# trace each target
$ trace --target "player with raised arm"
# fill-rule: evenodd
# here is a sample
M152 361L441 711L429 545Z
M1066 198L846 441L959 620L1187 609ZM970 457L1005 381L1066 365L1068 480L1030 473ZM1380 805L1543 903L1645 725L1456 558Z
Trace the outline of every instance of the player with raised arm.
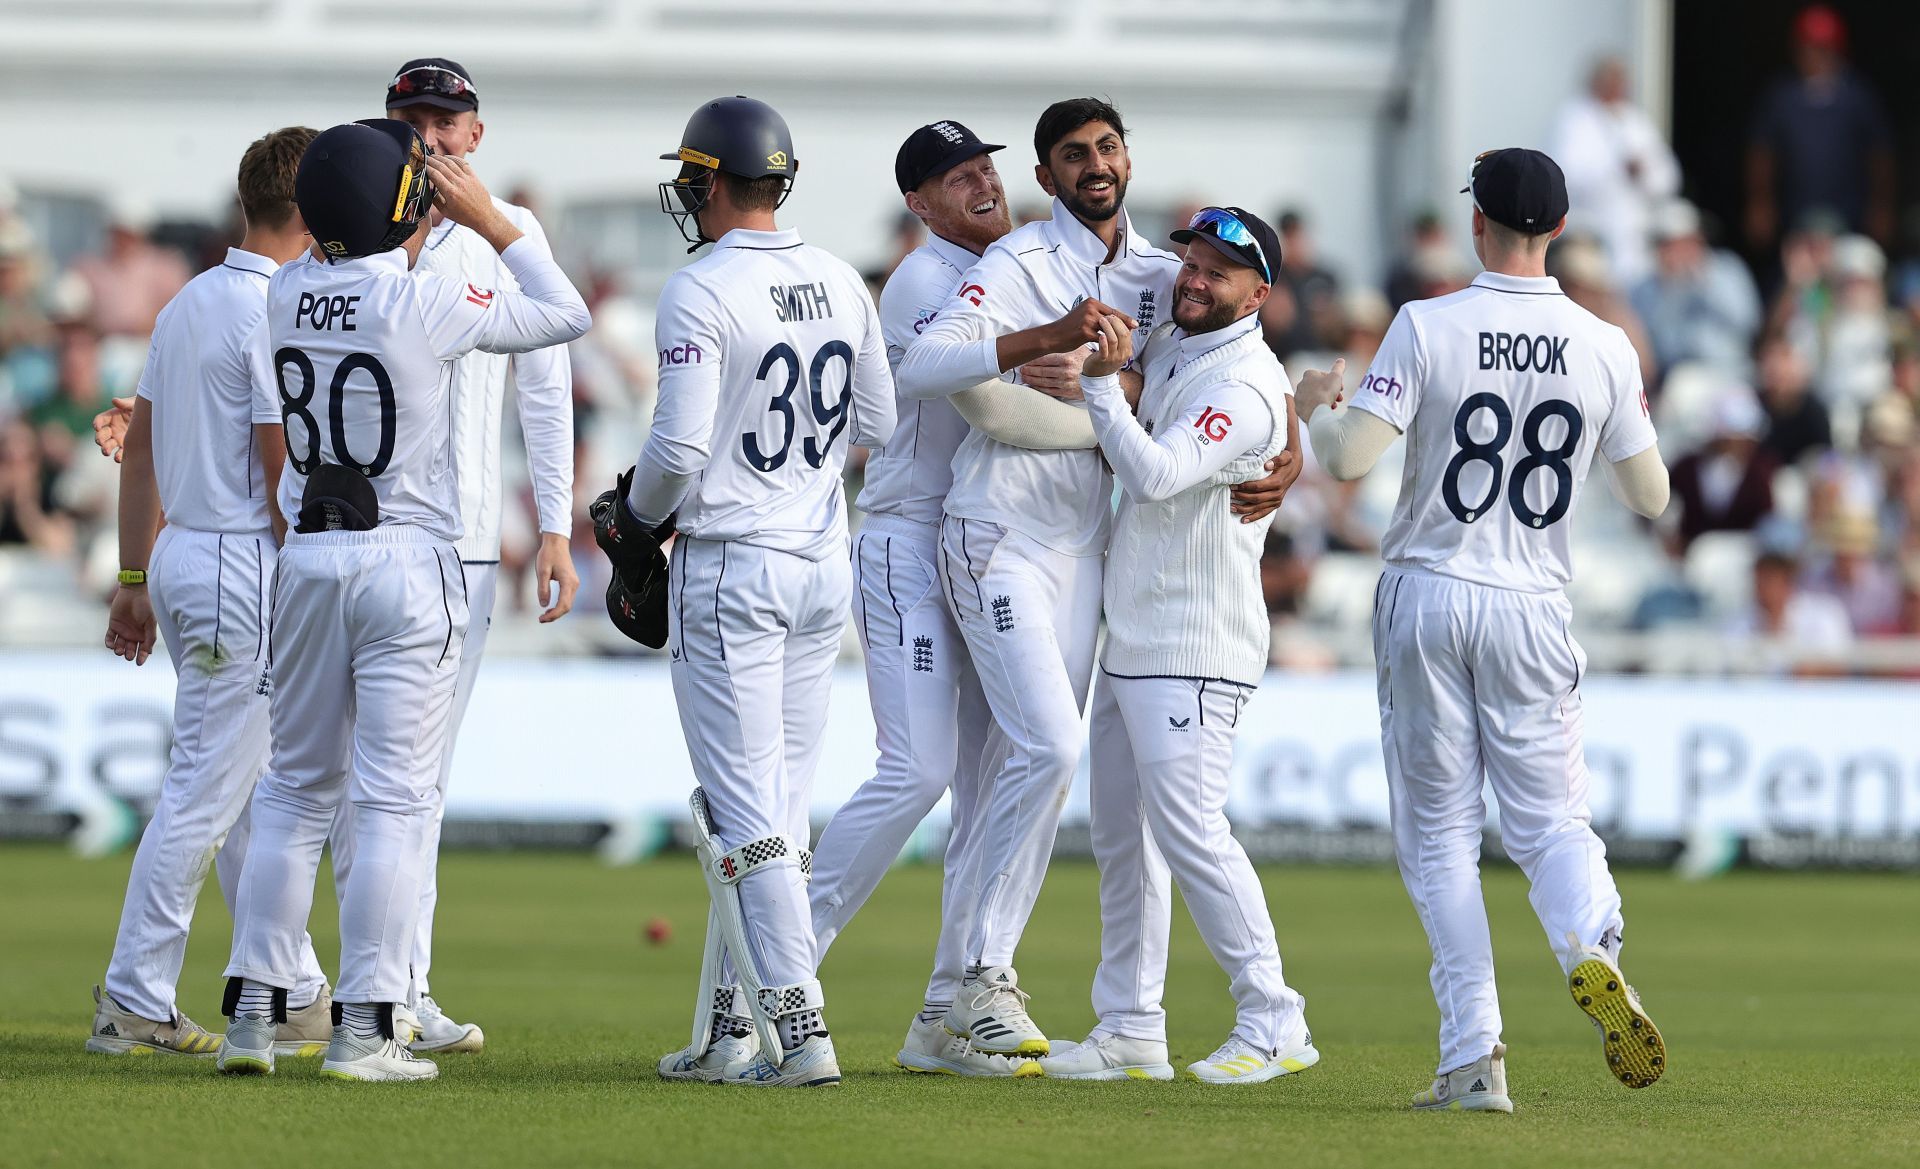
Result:
M824 1018L806 886L810 791L826 718L832 669L852 599L841 473L849 442L878 450L894 430L895 411L882 331L863 283L852 267L776 225L775 213L790 192L798 166L787 124L764 102L738 96L712 100L692 115L675 154L680 174L661 185L662 204L695 250L711 242L713 251L670 276L659 298L656 337L661 356L658 405L637 465L593 505L597 538L616 568L609 603L620 626L650 641L659 612L622 612L622 605L667 605L672 682L695 777L696 848L713 902L690 1045L659 1063L662 1077L766 1087L837 1084L841 1075ZM667 590L657 589L658 539L672 518L677 530Z
M136 850L113 952L97 1002L87 1050L111 1055L150 1051L212 1056L220 1042L177 1009L175 997L194 907L212 857L229 910L235 906L246 835L238 825L268 756L271 676L265 633L281 526L270 493L285 457L277 405L269 415L256 411L254 389L268 362L263 330L268 282L281 265L303 256L310 242L294 202L294 172L315 131L298 126L271 133L249 145L238 167L238 192L247 233L221 264L195 277L159 315L133 405L120 476L119 534L122 570L109 617L106 648L141 665L163 633L177 676L170 755L152 817ZM303 941L286 1015L274 1038L280 1054L319 1054L330 1037L328 989L309 940Z
M370 1081L431 1080L438 1068L408 1050L417 1023L407 1004L416 924L468 610L455 546L462 535L447 363L473 349L520 353L573 340L591 324L585 305L547 253L504 217L465 161L430 155L420 135L403 121L376 119L331 128L316 138L301 160L295 190L302 217L326 259L283 267L269 285L266 325L287 450L278 502L294 526L281 553L269 634L275 669L272 760L251 804L253 831L241 885L225 1006L230 1028L218 1062L229 1073L271 1073L273 1026L285 1013L323 845L342 802L351 802L355 860L340 896L341 967L323 1076ZM426 240L429 197L450 219L469 226L498 251L522 292L409 272Z
M1024 386L996 379L942 400L897 400L899 422L891 441L869 459L858 505L867 516L853 545L854 620L862 642L879 754L876 774L839 808L820 836L809 893L820 956L864 904L927 812L951 789L952 828L946 852L939 941L922 1008L911 1024L895 1063L909 1071L981 1076L1012 1075L1012 1060L978 1051L944 1026L964 971L973 900L963 890L959 871L969 845L993 720L938 580L938 532L954 454L971 425L1015 446L1091 448L1093 436L1086 412ZM981 252L1012 229L1005 192L991 156L1000 146L983 142L963 124L945 119L915 129L896 154L895 177L907 208L926 223L929 238L894 270L880 298L879 317L890 363L895 364L952 297ZM1043 357L1021 371L1029 383L1077 384L1077 358Z
M1570 518L1596 453L1604 457L1615 495L1643 517L1659 516L1670 494L1633 348L1623 332L1571 302L1544 270L1548 243L1563 230L1568 204L1564 176L1550 157L1531 149L1504 149L1481 154L1472 171L1472 235L1485 271L1460 293L1403 306L1345 411L1341 369L1305 375L1296 397L1318 460L1338 480L1358 479L1403 432L1410 443L1400 496L1382 547L1387 566L1376 592L1374 626L1382 732L1397 860L1434 955L1429 977L1441 1014L1438 1078L1412 1102L1416 1108L1511 1112L1488 926L1478 875L1485 777L1499 802L1502 844L1529 879L1532 901L1578 1005L1600 1031L1610 1076L1636 1089L1657 1081L1665 1068L1664 1042L1621 973L1622 904L1590 820L1582 731L1583 654L1569 632Z
M1185 247L1170 316L1150 340L1137 419L1115 376L1132 354L1132 335L1115 315L1102 318L1098 352L1086 361L1081 382L1102 450L1122 488L1103 587L1108 634L1094 696L1090 792L1093 849L1100 868L1102 957L1092 995L1099 1021L1087 1040L1020 1068L1019 1073L1078 1080L1170 1079L1163 993L1168 959L1171 872L1208 948L1227 975L1238 1007L1235 1029L1212 1055L1189 1065L1189 1074L1208 1083L1249 1084L1304 1070L1320 1059L1306 1027L1303 997L1287 985L1260 881L1225 817L1234 741L1242 708L1265 673L1270 629L1259 582L1266 526L1234 523L1226 501L1231 485L1255 478L1293 432L1286 373L1264 342L1257 317L1280 261L1280 239L1261 219L1238 207L1209 207L1171 237Z

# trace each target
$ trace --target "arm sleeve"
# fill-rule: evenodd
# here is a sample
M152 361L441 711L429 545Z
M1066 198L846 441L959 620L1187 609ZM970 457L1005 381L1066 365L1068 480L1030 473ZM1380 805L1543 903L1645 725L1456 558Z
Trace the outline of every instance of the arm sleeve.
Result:
M1011 322L1031 315L1027 308L1033 304L1030 280L1009 251L995 244L962 279L961 285L926 325L917 341L907 348L898 365L895 377L903 397L924 400L943 397L1001 375L997 347L999 335L1015 330Z
M1082 378L1082 385L1097 437L1116 478L1131 497L1148 502L1164 500L1213 476L1235 458L1265 445L1273 436L1272 410L1254 387L1235 380L1208 387L1199 404L1192 406L1161 434L1150 437L1127 407L1117 376Z
M513 358L513 373L519 417L534 488L540 532L571 535L574 467L572 379L569 355L564 344L522 353Z
M675 348L686 359L662 365L658 374L657 401L649 435L638 458L626 505L637 520L651 528L661 523L678 507L691 481L709 462L723 363L719 328L720 312L709 291L676 276L661 291L656 320L656 346L661 349Z
M1037 450L1088 449L1097 445L1090 412L1023 386L994 378L949 396L953 406L969 425L1005 445Z
M520 286L520 292L482 288L448 277L416 280L425 326L436 356L443 360L457 357L476 349L497 353L518 353L568 342L586 333L592 321L581 297L545 250L544 240L525 235L501 253L501 259Z
M279 392L277 374L272 362L270 330L264 315L249 335L244 354L252 387L252 422L257 425L277 425L282 422L283 410Z
M1670 477L1656 444L1624 460L1608 464L1610 488L1617 499L1641 516L1651 519L1658 518L1665 510L1670 497Z
M1336 480L1345 481L1357 479L1367 474L1402 432L1376 414L1350 409L1318 411L1307 426L1315 460Z
M1371 414L1391 425L1397 432L1405 432L1416 414L1426 371L1426 361L1417 328L1407 306L1403 306L1394 319L1363 379L1354 390L1350 401L1352 408Z
M888 348L879 319L863 287L854 291L865 315L865 330L857 360L853 364L848 392L851 396L849 428L852 443L870 449L883 448L892 435L897 421L895 387L888 356Z

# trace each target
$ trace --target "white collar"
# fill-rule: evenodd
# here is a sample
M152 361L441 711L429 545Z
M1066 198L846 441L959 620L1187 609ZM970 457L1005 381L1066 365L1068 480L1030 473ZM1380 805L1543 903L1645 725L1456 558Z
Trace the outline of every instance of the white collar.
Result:
M754 250L782 250L800 245L802 241L797 231L793 229L776 230L771 232L740 228L736 228L724 234L715 244L715 250L734 248Z
M1052 203L1053 212L1051 221L1054 233L1064 248L1075 258L1090 266L1098 267L1109 263L1107 245L1089 228L1056 196ZM1123 207L1117 213L1120 227L1112 262L1118 262L1127 255L1131 235L1130 219Z
M1539 295L1561 295L1562 291L1556 279L1549 277L1518 277L1494 272L1484 271L1471 282L1475 286L1498 291Z
M280 266L265 256L236 247L228 247L224 264L229 267L265 276L271 276Z
M961 272L965 272L979 262L980 256L963 246L929 231L924 246L937 258Z
M371 255L329 262L324 266L336 270L363 271L376 271L389 270L404 274L409 268L405 248L396 247Z
M1204 333L1194 334L1182 329L1176 329L1181 365L1239 339L1259 328L1259 315L1257 311L1250 313L1236 321L1219 329Z

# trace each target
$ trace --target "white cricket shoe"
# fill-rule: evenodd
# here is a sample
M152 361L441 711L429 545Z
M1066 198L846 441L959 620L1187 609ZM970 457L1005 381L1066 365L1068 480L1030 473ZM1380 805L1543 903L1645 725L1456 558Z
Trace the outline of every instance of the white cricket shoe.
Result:
M1505 1045L1496 1045L1490 1055L1464 1067L1442 1074L1435 1079L1431 1088L1414 1096L1412 1106L1417 1110L1440 1110L1513 1112L1513 1104L1508 1094L1504 1065Z
M1592 1020L1601 1037L1610 1075L1631 1088L1643 1088L1659 1080L1665 1071L1666 1053L1662 1036L1642 1006L1636 991L1627 983L1616 964L1600 949L1585 950L1569 975L1569 988L1576 1005Z
M1029 995L1019 989L1015 971L1009 966L985 968L977 977L970 977L963 982L945 1020L945 1027L951 1034L970 1040L973 1050L990 1054L1034 1056L1046 1056L1051 1049L1048 1039L1030 1017L1025 1007Z
M483 1050L485 1039L483 1031L478 1025L457 1023L449 1018L430 995L422 995L419 1000L417 1015L419 1025L410 1049L417 1054L430 1053L476 1053Z
M751 1030L743 1037L724 1035L710 1043L705 1053L699 1057L693 1056L691 1046L662 1057L657 1065L659 1075L665 1079L713 1083L719 1081L730 1064L748 1062L758 1053L758 1035Z
M211 1033L177 1010L165 1021L149 1020L126 1010L97 984L93 991L96 1008L91 1032L85 1046L88 1052L113 1055L140 1055L158 1052L202 1057L213 1056L222 1046L221 1036Z
M418 1037L418 1018L403 1006L396 1004L393 1008L393 1037L377 1036L364 1040L343 1026L335 1027L321 1070L322 1077L336 1080L368 1082L417 1082L437 1079L438 1069L434 1062L416 1056L408 1045Z
M1014 1071L1017 1078L1039 1077L1086 1081L1147 1080L1166 1081L1174 1078L1165 1042L1134 1039L1104 1033L1096 1030L1084 1041L1041 1059L1025 1061Z
M220 1073L238 1075L269 1075L274 1072L276 1027L270 1017L251 1013L229 1020L226 1034L216 1058L216 1066Z
M1281 1076L1306 1070L1319 1062L1320 1054L1312 1044L1310 1033L1303 1029L1291 1041L1277 1049L1259 1049L1237 1035L1233 1035L1208 1058L1189 1064L1186 1071L1201 1082L1217 1084L1248 1084L1264 1082Z
M950 1033L942 1023L925 1023L916 1017L911 1025L903 1046L895 1057L895 1065L909 1072L974 1077L1011 1077L1018 1063L1010 1057L974 1050L970 1041Z
M751 1058L728 1066L719 1082L731 1085L766 1087L813 1087L838 1085L842 1078L832 1041L828 1036L815 1034L798 1047L781 1054L780 1062L776 1065L763 1050Z

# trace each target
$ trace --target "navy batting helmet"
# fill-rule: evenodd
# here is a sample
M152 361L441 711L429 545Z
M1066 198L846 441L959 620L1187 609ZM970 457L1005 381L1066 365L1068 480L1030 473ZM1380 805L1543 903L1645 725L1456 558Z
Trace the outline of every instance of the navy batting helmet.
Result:
M295 179L295 200L308 230L330 258L342 259L366 256L401 246L414 232L432 203L425 162L430 151L419 134L407 123L392 119L368 119L330 128L317 136L304 152Z
M709 200L714 174L723 172L748 181L778 176L787 180L781 203L790 191L797 168L790 132L782 116L766 103L742 96L718 98L705 104L688 120L678 152L660 155L661 159L681 162L681 172L675 179L660 184L662 211L673 216L682 233L695 248L710 241L700 234L696 216Z

